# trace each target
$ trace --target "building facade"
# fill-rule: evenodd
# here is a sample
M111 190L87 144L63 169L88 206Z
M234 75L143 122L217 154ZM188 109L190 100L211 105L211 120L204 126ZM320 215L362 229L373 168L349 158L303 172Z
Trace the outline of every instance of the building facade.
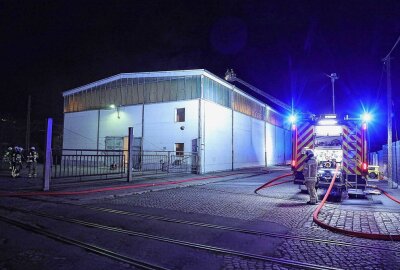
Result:
M119 139L122 149L126 146L129 126L134 128L135 146L137 150L156 151L198 152L201 173L282 164L286 164L291 157L291 133L284 117L266 104L245 93L238 88L206 70L184 70L174 71L135 73L121 74L64 92L64 124L63 149L93 149L102 150L110 148Z

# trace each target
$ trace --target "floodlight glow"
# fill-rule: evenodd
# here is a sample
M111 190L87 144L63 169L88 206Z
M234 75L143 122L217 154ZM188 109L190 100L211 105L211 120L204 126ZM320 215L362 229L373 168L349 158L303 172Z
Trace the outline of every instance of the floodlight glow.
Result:
M296 115L290 115L289 118L290 123L292 123L292 124L296 122L297 120L297 119Z
M317 125L319 126L315 126L315 134L318 136L339 136L343 133L343 129L342 126L338 125Z
M372 115L370 113L366 112L361 116L363 122L367 122L367 123L371 121L372 119Z
M112 109L115 109L117 107L113 104L112 103L109 107Z
M318 123L320 125L333 125L337 124L337 120L333 119L321 119L323 120L319 120Z

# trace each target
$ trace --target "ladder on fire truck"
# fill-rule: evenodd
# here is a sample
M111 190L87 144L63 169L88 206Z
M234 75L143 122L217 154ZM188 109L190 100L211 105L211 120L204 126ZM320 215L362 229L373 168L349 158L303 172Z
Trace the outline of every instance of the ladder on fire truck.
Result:
M293 110L292 107L271 95L264 92L250 84L237 77L235 72L231 68L230 70L228 69L225 74L225 80L231 82L235 82L235 81L240 83L247 87L256 93L268 99L273 103L278 106L290 112L294 111Z

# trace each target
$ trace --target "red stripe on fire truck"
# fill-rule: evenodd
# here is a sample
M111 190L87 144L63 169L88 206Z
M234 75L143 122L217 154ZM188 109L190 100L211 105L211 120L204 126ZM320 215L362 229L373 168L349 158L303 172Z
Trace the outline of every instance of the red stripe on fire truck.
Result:
M300 171L303 169L306 156L302 154L303 149L306 147L312 149L313 147L313 133L314 127L311 125L307 123L299 127L297 144L298 142L296 157L296 171Z

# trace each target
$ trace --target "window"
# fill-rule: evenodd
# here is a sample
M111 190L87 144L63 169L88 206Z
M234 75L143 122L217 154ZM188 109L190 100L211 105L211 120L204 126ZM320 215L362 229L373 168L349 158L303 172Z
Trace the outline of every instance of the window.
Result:
M184 143L175 143L175 146L176 156L183 156L184 154Z
M185 122L185 108L177 108L176 111L176 122Z

